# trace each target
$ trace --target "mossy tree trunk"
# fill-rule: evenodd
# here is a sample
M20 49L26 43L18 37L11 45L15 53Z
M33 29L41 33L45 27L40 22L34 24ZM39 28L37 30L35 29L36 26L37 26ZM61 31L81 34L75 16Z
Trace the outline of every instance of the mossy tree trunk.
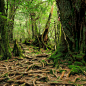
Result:
M80 44L80 30L82 25L81 24L83 21L83 19L85 15L85 9L84 11L85 8L83 6L83 1L82 0L76 1L78 0L71 0L73 1L69 0L71 1L67 0L56 0L58 8L59 8L60 12L61 23L65 34L66 35L66 39L68 42L70 51L77 52L77 54L80 50L80 47L82 47L78 44Z
M32 14L32 19L31 20L32 20L32 31L34 36L36 37L34 42L33 42L34 45L39 46L40 48L43 47L45 50L46 48L50 48L51 49L50 47L47 46L47 41L48 41L48 33L49 31L48 31L49 30L49 26L50 26L50 20L53 12L53 13L54 3L52 7L44 31L41 36L40 33L38 33L36 22L35 23L33 19L35 17L35 14ZM33 23L35 28L35 29L33 29ZM36 18L35 20L37 20L39 17ZM34 35L34 31L35 31L36 34ZM33 31L33 30L35 30ZM34 23L33 22L34 22Z
M83 6L85 11L84 22L85 34L85 62L86 60L86 0L85 1L84 3L83 1Z
M55 51L57 47L57 31L56 26L56 22L54 20L54 24L55 34L55 41L54 39L55 43Z
M32 40L35 36L34 26L34 22L33 19L35 15L34 13L29 15L31 16L32 27Z
M36 23L36 20L39 19L39 15L37 18L35 18L36 14L34 13L30 13L32 26L32 40L34 38L38 35L38 31Z
M14 42L14 46L13 51L14 56L23 56L21 49L18 44L17 38Z
M2 55L2 51L1 44L1 38L0 40L0 55Z
M4 0L0 0L0 12L2 12L2 16L0 16L1 22L0 20L1 27L0 25L1 33L1 37L2 41L1 42L1 46L3 54L2 60L3 59L11 58L12 54L11 56L11 50L9 44L8 36L6 27L7 21L8 20L1 17L4 16L6 17L5 11L5 7L4 9L5 5Z
M61 54L65 54L61 48L63 47L65 51L65 46L67 46L68 52L69 53L65 55L65 56L67 55L67 57L72 57L72 59L75 60L80 60L80 62L82 58L83 59L84 56L82 55L86 54L86 46L85 48L86 44L86 32L85 34L86 30L86 20L85 15L86 17L85 13L86 9L86 0L56 0L57 7L59 8L60 14L60 19L62 27L62 32L64 35L65 43L66 41L65 45L63 44L62 43L62 39L61 41L61 45L59 45L60 48L58 49L57 47L57 51L49 58L53 58L56 62L56 59L58 59L60 54L63 53ZM76 59L73 58L74 57L73 54L76 55ZM81 56L81 58L77 58L79 57L77 56ZM80 54L83 52L85 54ZM58 53L58 52L60 52L59 56ZM83 33L83 37L82 35ZM82 38L84 39L81 39ZM53 56L54 55L56 56ZM69 56L68 55L69 54Z
M9 40L12 41L13 39L13 31L14 21L15 13L18 7L17 3L18 4L20 4L20 0L16 2L16 0L10 1L11 0L7 0L9 1L9 11L8 16L10 20L8 23L9 27L8 28L8 32Z

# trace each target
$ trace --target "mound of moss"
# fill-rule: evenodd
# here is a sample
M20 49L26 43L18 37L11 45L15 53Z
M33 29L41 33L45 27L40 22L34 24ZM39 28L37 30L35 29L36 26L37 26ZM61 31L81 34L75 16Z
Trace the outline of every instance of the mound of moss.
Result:
M75 60L74 65L79 66L83 66L83 63L81 62L76 61Z
M80 66L72 65L67 66L71 69L70 74L70 75L79 74L83 73L82 70L82 68Z

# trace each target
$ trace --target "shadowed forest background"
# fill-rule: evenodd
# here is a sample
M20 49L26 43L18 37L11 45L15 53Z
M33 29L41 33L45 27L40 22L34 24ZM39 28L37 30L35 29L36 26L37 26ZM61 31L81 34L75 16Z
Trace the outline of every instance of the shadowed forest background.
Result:
M1 86L5 85L8 86L39 86L43 85L52 86L62 85L79 86L85 86L86 84L86 0L0 0L0 82ZM32 74L31 77L34 77L30 79L30 73ZM26 78L26 74L28 76L28 80ZM12 80L12 77L16 77L14 78ZM29 80L31 80L33 81L29 82ZM20 65L22 65L21 67L20 69ZM41 74L39 74L40 72L41 70ZM53 77L53 79L50 78ZM23 70L18 70L21 69ZM35 78L34 80L32 79ZM15 84L17 85L12 85Z

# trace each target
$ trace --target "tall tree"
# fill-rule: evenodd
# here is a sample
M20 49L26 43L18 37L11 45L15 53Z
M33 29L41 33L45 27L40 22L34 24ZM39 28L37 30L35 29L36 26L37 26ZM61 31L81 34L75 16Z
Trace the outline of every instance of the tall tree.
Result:
M35 18L36 14L34 13L30 13L32 25L32 37L33 39L36 35L37 37L38 30L37 29L36 20L39 19L39 15L37 18Z
M54 6L54 2L53 5L52 5L50 13L46 24L45 29L43 33L41 39L43 40L41 40L43 44L43 48L46 48L46 46L48 39L48 35L50 23L51 15L52 17Z
M12 54L11 56L11 52L9 44L8 36L6 27L7 21L5 10L5 4L4 0L0 0L0 11L2 14L0 17L1 22L0 20L0 22L1 26L0 24L1 34L2 41L1 45L3 53L3 58L1 59L4 59L11 58Z
M58 7L60 11L61 23L64 31L66 35L66 40L68 41L69 47L71 51L73 50L75 52L79 52L80 51L80 47L82 47L78 44L80 44L80 38L81 40L80 35L81 26L85 26L81 24L86 21L84 21L85 17L85 1L83 0L77 0L79 1L75 0L70 1L68 0L58 0L60 1L56 0L57 4Z
M9 10L8 8L9 12L8 11L7 15L10 20L8 23L9 27L8 26L9 30L8 28L8 35L11 42L13 39L13 31L14 21L15 13L19 6L19 4L22 2L19 0L7 0L7 2L9 5ZM8 1L9 1L9 2L8 3Z
M60 45L61 48L56 51L54 55L57 55L58 51L60 51L62 47L63 47L65 51L65 46L67 46L69 55L73 58L73 54L77 54L77 57L75 58L78 58L78 54L81 55L82 51L85 55L86 47L85 49L86 43L85 41L86 37L86 33L85 35L86 29L86 20L85 16L86 16L85 14L86 10L86 0L56 0L56 3L59 9L60 13L60 19L62 27L62 33L64 34L64 38L66 43L66 45ZM80 59L84 59L82 57L82 55Z

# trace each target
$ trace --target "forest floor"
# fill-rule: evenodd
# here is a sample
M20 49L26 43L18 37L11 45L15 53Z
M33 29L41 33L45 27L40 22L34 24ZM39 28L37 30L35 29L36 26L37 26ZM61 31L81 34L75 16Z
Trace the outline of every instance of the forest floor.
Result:
M59 68L58 69L54 67L53 66L53 62L48 59L48 58L51 54L52 53L48 50L43 50L42 48L39 52L37 48L38 47L28 46L24 44L22 44L23 49L25 50L24 54L25 58L19 57L12 57L11 59L7 60L0 61L0 86L86 86L86 76L82 74L81 75L77 75L79 74L69 76L70 72L70 69L68 67L61 64L59 64ZM61 72L60 70L65 70ZM10 46L13 47L13 45ZM82 84L84 85L81 85Z

